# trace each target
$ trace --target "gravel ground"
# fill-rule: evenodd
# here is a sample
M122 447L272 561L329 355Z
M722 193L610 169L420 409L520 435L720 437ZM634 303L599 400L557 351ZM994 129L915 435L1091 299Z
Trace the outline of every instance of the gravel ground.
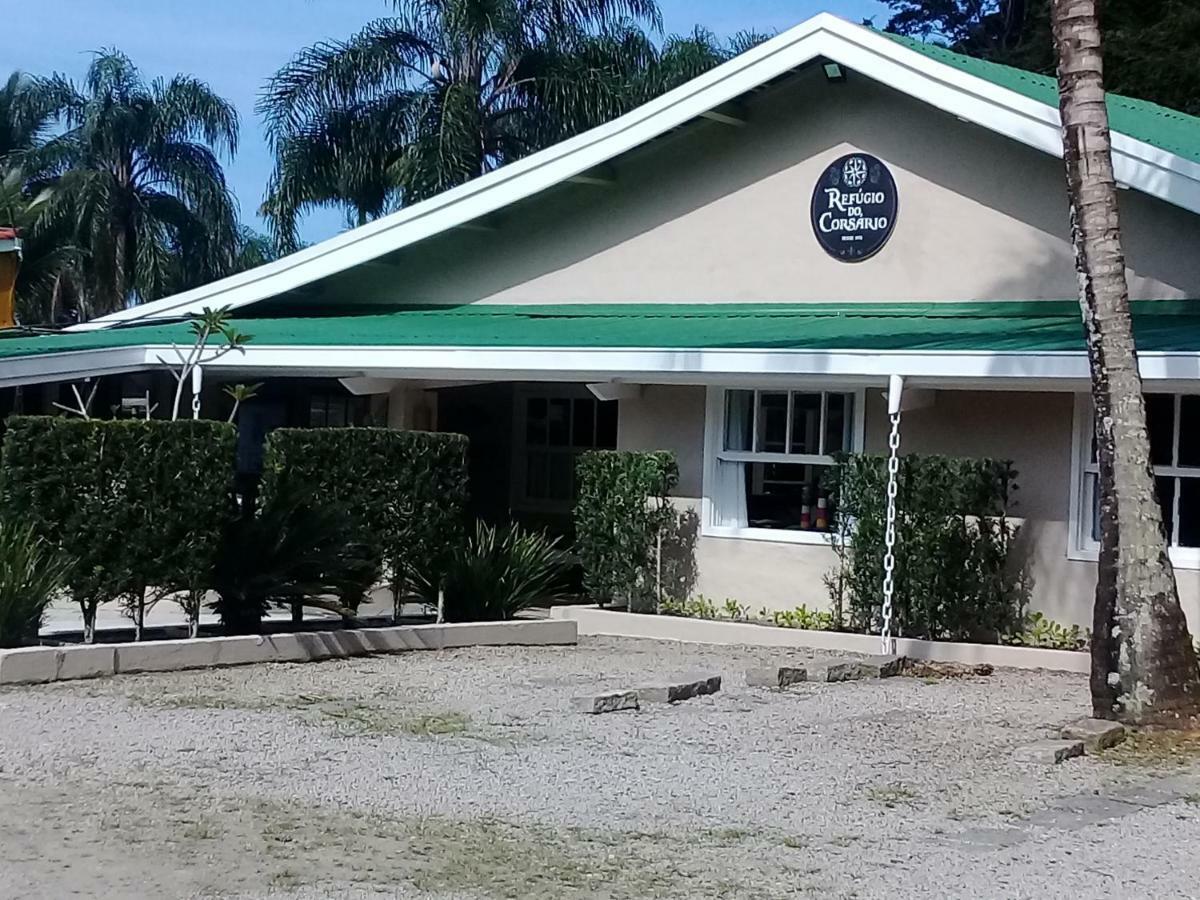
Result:
M0 891L4 897L184 898L225 897L283 900L425 898L859 897L1194 897L1200 893L1200 768L1186 762L1165 773L1091 757L1052 767L1013 763L1012 749L1044 737L1088 707L1083 676L1004 671L987 678L936 681L906 678L835 685L801 685L783 692L746 688L742 672L752 665L805 659L801 652L589 638L577 648L486 649L144 676L0 691ZM723 692L677 705L594 717L570 712L571 696L670 680L690 672L725 675ZM1149 787L1158 799L1115 804L1105 798Z

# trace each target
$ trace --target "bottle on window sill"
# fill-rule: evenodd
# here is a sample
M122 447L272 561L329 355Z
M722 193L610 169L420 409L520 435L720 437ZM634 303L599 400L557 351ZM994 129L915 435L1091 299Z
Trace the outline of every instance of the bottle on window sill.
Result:
M810 507L806 502L801 508L800 526L801 530L811 530L811 512Z
M815 526L818 531L824 531L828 529L827 500L825 497L819 497L817 503L816 519Z

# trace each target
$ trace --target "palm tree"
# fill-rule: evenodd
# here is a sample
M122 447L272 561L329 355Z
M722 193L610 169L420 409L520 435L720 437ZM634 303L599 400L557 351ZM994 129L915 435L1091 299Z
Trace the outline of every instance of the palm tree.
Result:
M283 250L295 248L297 217L311 208L332 206L346 210L348 225L360 224L404 204L419 201L606 120L724 60L759 38L745 35L724 46L707 32L668 39L660 49L641 28L661 26L656 0L395 0L396 16L375 21L346 41L321 43L303 50L268 82L259 104L277 160L263 209Z
M24 241L23 260L16 287L18 319L24 323L50 321L54 296L80 258L72 236L58 224L40 221L40 214L49 196L46 191L29 189L53 163L52 155L46 151L46 142L59 118L75 96L69 81L59 77L41 78L14 71L0 88L0 226L16 227Z
M54 190L42 215L46 222L67 222L85 253L82 265L81 304L83 317L105 313L206 282L229 272L238 248L238 223L233 201L217 154L233 155L237 147L238 117L232 105L195 78L181 75L147 84L127 56L113 50L97 53L88 70L82 93L74 92L62 106L66 131L50 139L41 150L49 168L36 184Z
M1091 367L1101 491L1100 508L1101 547L1093 629L1091 685L1094 715L1139 724L1173 722L1200 714L1200 671L1180 603L1152 475L1145 409L1131 317L1104 86L1100 29L1095 0L1052 0L1053 33L1059 56L1060 101L1072 224L1081 292L1080 298Z

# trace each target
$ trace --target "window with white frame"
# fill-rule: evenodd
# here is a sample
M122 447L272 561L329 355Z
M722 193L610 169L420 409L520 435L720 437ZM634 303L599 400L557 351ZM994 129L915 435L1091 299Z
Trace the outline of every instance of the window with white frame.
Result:
M752 531L827 534L833 529L834 501L828 486L837 453L855 450L855 393L810 390L754 390L730 389L720 392L719 427L709 438L717 443L709 467L710 527L718 531Z
M1200 564L1200 395L1176 394L1147 394L1145 398L1151 457L1158 499L1162 508L1164 528L1173 555ZM1099 541L1099 467L1097 461L1093 416L1089 399L1082 396L1078 407L1079 413L1081 460L1077 531L1083 551L1095 551Z

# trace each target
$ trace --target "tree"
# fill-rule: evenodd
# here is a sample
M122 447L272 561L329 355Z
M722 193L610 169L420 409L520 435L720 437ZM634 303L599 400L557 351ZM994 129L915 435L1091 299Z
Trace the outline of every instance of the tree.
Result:
M755 39L741 36L725 46L703 30L656 47L640 26L660 27L656 0L395 0L396 16L374 21L348 40L321 43L303 50L267 83L259 102L277 160L263 207L281 250L295 249L297 217L316 207L345 209L349 226L360 225L400 206L422 200L609 119L724 60Z
M1192 50L1200 41L1200 6L1189 0L1105 0L1101 16L1105 35L1106 81L1110 91L1156 102L1192 114L1200 114L1200 56ZM884 0L895 12L887 24L888 31L937 40L962 53L1052 75L1056 64L1050 24L1050 0Z
M50 195L48 191L31 188L52 163L52 156L44 148L60 114L74 96L74 88L61 77L41 78L14 71L0 89L0 225L17 227L23 241L23 260L16 287L18 320L24 323L49 321L53 319L54 300L64 291L64 280L79 262L79 253L69 229L62 227L63 223L43 220L41 214Z
M1200 714L1200 670L1179 600L1152 474L1144 401L1133 332L1111 148L1096 0L1052 0L1053 34L1058 53L1064 151L1082 311L1091 369L1100 480L1100 559L1093 625L1091 686L1094 715L1138 724L1165 723Z
M81 266L80 304L83 317L105 313L201 284L230 272L238 247L239 233L235 207L217 154L234 155L238 141L238 116L232 105L195 78L183 75L147 84L129 58L115 50L98 53L89 67L82 92L72 91L59 108L66 130L50 139L41 150L48 169L34 184L54 191L42 215L47 223L68 222L85 254Z

